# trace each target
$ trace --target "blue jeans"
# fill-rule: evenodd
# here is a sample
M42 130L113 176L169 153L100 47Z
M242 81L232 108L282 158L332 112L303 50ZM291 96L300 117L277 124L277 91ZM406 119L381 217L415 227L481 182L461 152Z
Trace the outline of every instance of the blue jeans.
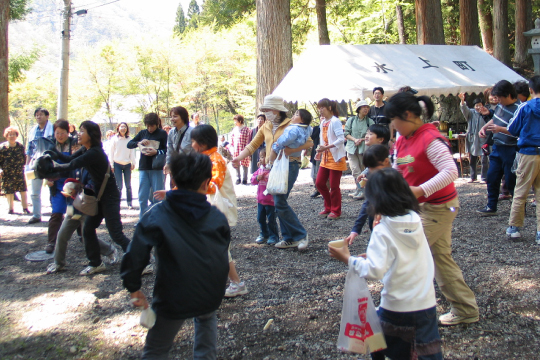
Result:
M515 157L517 148L514 146L509 146L493 145L493 149L490 156L489 169L487 175L487 179L488 201L487 206L493 210L497 210L497 205L502 177L504 176L505 178L506 185L511 195L513 195L516 182L516 175L511 172L511 170Z
M160 190L164 190L164 175L162 170L139 170L139 193L138 193L140 208L140 219L149 207L148 203L149 199L153 205L156 202L150 194L156 191Z
M125 186L126 186L126 195L127 205L130 206L132 205L132 199L131 176L131 164L122 165L115 162L114 165L114 172L118 188L121 196L123 187L122 180L122 174L123 174Z
M148 332L143 352L142 359L149 359L153 360L168 359L168 354L174 342L175 337L183 325L186 319L169 319L158 315L154 326ZM215 360L217 357L217 319L215 311L214 312L194 318L194 340L193 359Z
M441 340L438 330L436 308L433 307L428 309L411 312L393 312L379 307L378 313L387 345L387 349L378 352L372 353L372 359L377 360L382 359L386 356L393 360L405 360L411 359L411 352L416 351L419 360L442 360Z
M33 210L33 217L39 219L41 219L41 191L43 184L43 179L33 179L31 182L31 195Z
M298 176L300 164L296 161L291 161L289 164L288 189L287 194L273 195L276 212L280 222L282 238L283 241L299 241L307 237L307 232L300 222L297 216L287 202L290 192Z
M260 234L263 238L267 238L271 243L279 241L279 235L277 227L275 206L269 205L265 205L258 203L258 208L257 219L259 223L260 227Z

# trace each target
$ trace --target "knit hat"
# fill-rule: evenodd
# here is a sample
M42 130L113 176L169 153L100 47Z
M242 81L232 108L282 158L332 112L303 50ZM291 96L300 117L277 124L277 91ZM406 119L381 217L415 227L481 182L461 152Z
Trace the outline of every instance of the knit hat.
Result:
M261 111L268 110L276 110L282 112L288 112L288 110L283 104L283 98L279 96L275 95L269 95L265 97L263 105L259 107Z
M357 113L358 111L358 109L363 106L369 106L369 105L366 100L362 100L357 102L355 107L356 111Z

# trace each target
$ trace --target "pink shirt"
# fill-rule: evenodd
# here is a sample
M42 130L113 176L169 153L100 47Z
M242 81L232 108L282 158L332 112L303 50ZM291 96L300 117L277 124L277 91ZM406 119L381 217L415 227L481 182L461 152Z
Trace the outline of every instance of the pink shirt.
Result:
M258 184L257 195L257 202L263 205L267 205L274 206L274 202L272 194L263 195L266 188L270 171L265 169L262 166L252 175L251 182L254 186ZM257 175L263 175L261 180L257 180Z

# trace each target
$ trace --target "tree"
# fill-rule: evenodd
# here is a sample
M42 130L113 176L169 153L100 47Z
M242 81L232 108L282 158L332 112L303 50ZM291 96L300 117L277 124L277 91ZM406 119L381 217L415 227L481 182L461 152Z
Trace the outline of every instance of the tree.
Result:
M25 79L25 72L30 70L33 65L38 59L40 55L40 51L37 47L28 53L22 53L14 55L9 59L9 83L20 82Z
M493 0L493 14L494 36L494 43L493 56L500 61L508 66L511 66L509 42L508 33L509 35L508 16L508 0Z
M515 62L520 66L525 65L527 60L527 52L529 41L522 33L533 28L532 13L532 2L528 0L516 0L515 9Z
M444 45L445 41L442 17L441 4L440 0L415 0L416 16L417 43L421 45L428 44L439 44Z
M205 0L202 6L202 11L199 18L202 23L206 25L213 25L218 29L229 28L243 20L245 15L252 13L255 9L255 0Z
M461 45L476 45L480 46L480 36L478 24L478 19L477 0L460 0L459 3L460 23Z
M198 5L196 0L191 0L191 1L188 7L188 11L187 13L189 26L193 28L197 28L198 26L198 18L200 13L200 9Z
M399 39L399 43L401 44L405 44L407 43L407 39L405 31L405 27L404 23L403 12L401 4L398 3L396 6L397 27L398 29Z
M180 2L177 9L176 16L175 25L173 29L174 33L180 35L185 31L186 26L186 22L184 13L183 8L181 3Z
M319 45L329 45L330 41L327 24L326 13L326 0L316 0L316 8L318 28L319 38Z
M483 48L485 51L491 54L493 53L493 20L491 10L488 3L489 0L478 0L478 6L479 22L481 31Z
M21 20L32 10L28 8L28 0L0 0L0 141L4 140L3 133L5 128L9 126L10 122L9 117L9 101L8 97L9 89L9 54L8 47L8 24L10 20Z
M271 1L263 0L256 0L257 18L257 83L256 106L262 105L265 96L270 94L277 86L292 67L292 38L290 8L290 0L275 0Z

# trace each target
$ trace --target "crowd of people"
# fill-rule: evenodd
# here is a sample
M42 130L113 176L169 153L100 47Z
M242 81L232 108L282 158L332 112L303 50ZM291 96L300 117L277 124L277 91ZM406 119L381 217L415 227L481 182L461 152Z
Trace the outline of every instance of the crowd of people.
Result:
M14 213L14 195L19 192L24 213L29 214L24 170L47 157L51 168L31 181L32 215L29 224L41 222L41 190L44 178L49 188L52 208L45 251L56 255L46 271L50 274L65 270L67 242L77 229L84 245L89 264L79 275L91 275L108 269L103 260L113 265L121 259L116 245L97 238L96 230L104 220L111 239L124 251L120 274L135 306L149 307L140 281L154 257L157 265L152 307L158 318L148 334L142 358L162 358L169 352L176 334L187 318L195 318L195 358L217 358L217 311L223 298L247 294L247 285L240 279L230 252L231 230L237 223L237 201L229 161L236 170L236 185L247 185L250 172L250 183L257 186L258 220L260 230L254 241L281 249L294 248L304 252L309 246L309 234L287 200L298 176L303 152L311 149L312 175L315 187L312 197L323 196L324 207L317 216L338 221L342 211L340 182L348 162L357 187L351 195L357 200L365 199L344 247L328 247L331 256L345 263L361 277L384 282L378 313L388 348L371 356L375 359L400 358L406 353L417 359L442 359L441 342L437 326L479 322L477 301L452 256L452 225L460 206L454 181L459 177L450 142L431 121L435 107L428 96L416 96L409 86L383 102L384 88L373 88L374 105L362 100L355 105L356 114L341 123L337 102L322 98L316 105L321 124L314 126L312 113L302 108L289 118L282 97L267 95L253 129L246 127L244 117L236 114L229 144L211 126L202 124L197 113L190 119L187 109L180 106L170 109L171 127L165 130L158 113L150 113L144 116L145 128L131 139L128 124L121 122L104 143L99 125L85 120L77 131L66 119L50 123L48 110L39 108L35 113L37 124L30 130L27 152L17 140L19 130L9 126L3 134L8 141L0 145L1 190L6 194L10 214ZM501 183L513 199L507 234L511 238L521 237L526 199L532 187L537 201L540 193L540 76L535 76L525 85L501 80L468 107L466 94L459 94L461 112L467 122L466 147L470 158L471 182L477 181L477 164L481 156L481 180L487 183L488 204L477 211L483 216L497 214L497 201L502 200ZM130 174L135 168L135 148L139 148L139 218L132 241L124 235L120 212L121 193L125 186L127 207L134 210ZM98 194L97 214L86 214L74 205L74 197L63 190L66 182L79 182L84 190ZM267 186L277 160L289 161L285 192L269 194ZM366 222L372 232L366 254L351 257L348 247L361 232ZM434 278L451 307L448 313L436 317ZM540 210L537 210L536 242L540 244ZM165 190L166 175L170 175L170 191Z

